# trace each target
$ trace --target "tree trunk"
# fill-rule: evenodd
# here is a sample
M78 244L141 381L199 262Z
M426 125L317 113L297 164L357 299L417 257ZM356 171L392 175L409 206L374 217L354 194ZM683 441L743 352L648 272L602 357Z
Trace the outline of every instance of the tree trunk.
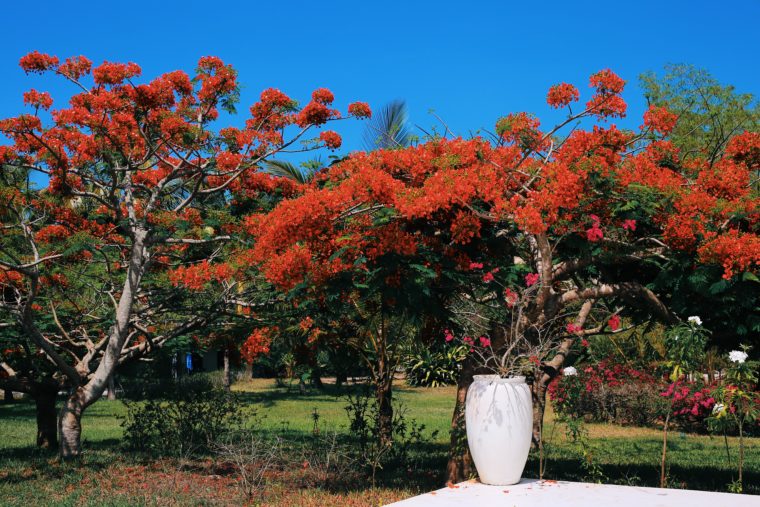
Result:
M321 372L319 368L315 367L312 371L312 381L314 385L317 389L321 390L324 388L324 384L321 378Z
M246 381L252 379L253 375L253 364L251 363L246 362L244 371L245 373L245 379Z
M336 387L339 388L344 384L348 382L348 377L345 371L341 370L336 372Z
M447 482L454 484L466 480L473 475L475 470L469 450L466 436L465 415L465 403L467 391L473 380L474 368L473 360L469 357L464 361L458 382L456 400L450 428L450 443L449 458L447 466Z
M543 440L542 436L543 430L543 423L546 405L546 395L548 386L543 377L535 380L531 387L533 410L533 420L532 443L537 449L541 450L543 445Z
M743 492L743 475L744 453L744 445L743 424L743 420L738 424L739 434L739 452L738 475L738 480L740 487L740 492Z
M223 386L225 391L229 392L231 389L231 385L232 381L231 377L230 358L230 352L229 347L225 347L223 354Z
M57 392L54 390L45 390L34 394L36 409L37 435L37 446L47 449L58 449L57 420L56 404Z
M107 399L111 401L115 401L116 399L115 384L114 374L113 374L109 377L108 382L108 394Z
M539 451L539 479L543 479L546 462L545 458L543 434L546 403L546 398L548 383L546 379L547 375L541 375L541 378L535 379L531 387L533 410L533 418L532 445Z
M672 410L672 401L670 407L664 423L663 436L663 441L661 459L661 466L660 487L663 488L667 487L666 464L667 449L668 429L670 417Z
M385 378L379 379L376 385L376 398L378 405L378 425L380 442L382 446L388 446L392 445L393 439L393 418L392 395L392 374L386 373Z
M70 460L78 458L81 454L81 420L82 414L85 408L84 397L84 389L81 386L73 391L62 407L59 419L60 449L60 455L63 460Z

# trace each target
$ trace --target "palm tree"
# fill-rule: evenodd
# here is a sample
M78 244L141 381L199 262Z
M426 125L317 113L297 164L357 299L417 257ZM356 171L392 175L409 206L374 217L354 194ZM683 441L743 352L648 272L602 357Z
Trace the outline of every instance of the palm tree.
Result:
M405 100L397 99L387 104L367 123L363 136L366 151L373 151L379 149L391 149L409 146L412 138L408 121L408 112ZM311 160L304 164L305 170L288 161L280 160L264 160L264 171L275 176L287 178L302 184L308 183L313 177L324 165L319 158Z
M379 149L392 149L405 147L410 145L411 139L411 134L408 122L408 112L405 100L397 99L387 104L369 120L365 129L363 136L365 148L368 152Z
M264 161L264 171L275 176L287 178L302 184L308 183L313 177L322 162L317 159L310 163L305 171L299 168L289 161L279 160L268 160Z

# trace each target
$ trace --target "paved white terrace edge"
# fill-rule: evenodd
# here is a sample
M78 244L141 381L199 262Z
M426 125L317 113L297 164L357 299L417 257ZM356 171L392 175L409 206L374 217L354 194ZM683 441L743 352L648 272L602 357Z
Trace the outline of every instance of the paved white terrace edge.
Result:
M595 484L560 481L541 481L534 479L523 479L519 484L508 486L488 486L475 481L470 481L391 504L388 507L537 507L760 507L760 496L684 490Z

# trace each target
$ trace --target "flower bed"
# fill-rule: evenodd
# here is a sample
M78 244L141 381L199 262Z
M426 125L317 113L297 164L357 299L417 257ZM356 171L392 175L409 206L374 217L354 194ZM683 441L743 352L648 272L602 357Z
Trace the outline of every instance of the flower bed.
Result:
M583 367L569 367L549 385L548 393L553 406L557 412L596 422L612 422L626 425L651 426L660 424L671 408L671 422L682 430L693 432L707 432L707 418L712 415L717 402L715 392L718 386L682 379L673 383L644 371L605 359L596 364Z

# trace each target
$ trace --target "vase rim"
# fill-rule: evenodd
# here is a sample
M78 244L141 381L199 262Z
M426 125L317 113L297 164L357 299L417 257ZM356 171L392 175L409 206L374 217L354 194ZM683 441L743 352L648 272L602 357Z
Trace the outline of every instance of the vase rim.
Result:
M525 376L518 376L502 377L497 374L488 374L486 375L473 375L473 379L476 381L480 380L498 383L525 383Z

